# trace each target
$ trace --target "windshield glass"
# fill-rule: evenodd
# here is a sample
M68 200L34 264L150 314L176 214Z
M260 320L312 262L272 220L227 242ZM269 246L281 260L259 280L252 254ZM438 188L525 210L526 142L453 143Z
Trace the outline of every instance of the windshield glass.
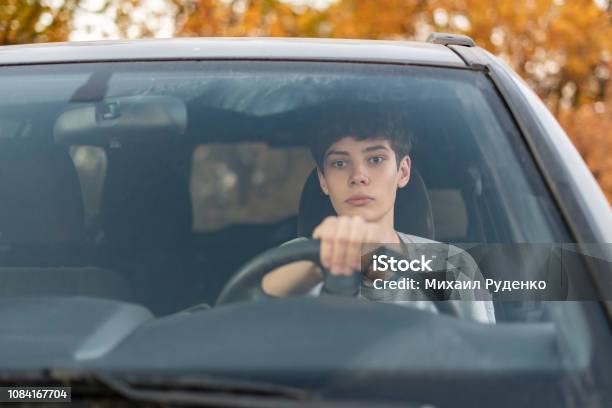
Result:
M515 125L488 79L480 72L449 68L343 63L226 61L222 62L183 61L175 62L101 63L5 67L0 70L0 88L12 98L0 101L0 272L4 281L3 296L80 295L122 300L146 306L154 315L171 314L202 303L213 305L226 284L237 270L254 256L300 236L310 237L323 216L308 212L317 205L305 186L316 165L311 152L313 143L340 126L349 129L356 123L377 123L393 114L393 127L411 138L410 161L410 200L395 207L395 228L398 232L463 247L469 244L551 244L570 240L560 216ZM506 319L538 319L540 315L513 312ZM335 160L332 165L339 168L346 162Z

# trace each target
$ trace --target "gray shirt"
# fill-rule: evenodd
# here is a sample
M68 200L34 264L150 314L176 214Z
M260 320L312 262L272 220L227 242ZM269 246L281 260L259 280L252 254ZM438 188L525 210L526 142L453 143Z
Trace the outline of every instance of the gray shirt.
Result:
M428 259L433 259L433 270L445 271L446 275L454 282L473 282L480 281L479 288L485 288L484 279L478 267L472 257L465 251L455 246L404 233L398 232L399 237L404 245L402 253L408 251L407 258L414 259L423 254L427 254ZM495 315L490 293L484 289L464 289L471 286L467 284L463 289L450 289L449 304L460 317L483 323L495 323ZM374 287L362 282L358 297L365 300L388 303L392 303L408 307L414 307L435 313L439 313L435 303L428 299L425 294L417 290L386 289ZM308 293L312 296L318 296L323 286L322 282L312 288ZM283 244L301 241L307 238L299 237Z

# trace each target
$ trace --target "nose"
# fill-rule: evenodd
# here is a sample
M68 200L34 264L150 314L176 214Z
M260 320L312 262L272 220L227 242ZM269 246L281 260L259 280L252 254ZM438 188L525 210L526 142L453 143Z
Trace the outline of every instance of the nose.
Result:
M369 183L369 178L362 167L363 166L356 166L350 177L350 184L351 186L358 185L368 185Z

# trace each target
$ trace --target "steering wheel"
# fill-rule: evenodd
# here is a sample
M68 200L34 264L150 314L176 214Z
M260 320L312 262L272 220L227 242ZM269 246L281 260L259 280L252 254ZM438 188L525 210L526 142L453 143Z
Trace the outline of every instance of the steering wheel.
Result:
M313 262L323 270L324 282L322 293L339 296L354 297L358 295L361 282L361 274L355 273L350 276L334 276L320 264L320 240L306 240L273 248L258 255L246 264L230 279L221 292L216 302L216 306L243 301L253 301L276 298L265 293L261 286L261 281L267 273L281 266L297 261L305 260ZM457 310L450 305L451 302L442 302L430 291L419 289L435 306L441 312L458 316Z

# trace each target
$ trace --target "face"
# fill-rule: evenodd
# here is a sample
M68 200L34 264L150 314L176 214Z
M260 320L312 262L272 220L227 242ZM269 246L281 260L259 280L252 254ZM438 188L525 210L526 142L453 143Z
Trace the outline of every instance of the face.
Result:
M403 187L408 183L410 175L410 160L408 156L402 158L398 166L395 153L386 139L368 139L360 141L348 136L336 142L326 151L323 161L323 173L318 172L320 184L324 193L329 196L333 206L338 215L349 216L354 216L358 215L371 222L377 222L389 217L393 218L393 211L397 189Z

